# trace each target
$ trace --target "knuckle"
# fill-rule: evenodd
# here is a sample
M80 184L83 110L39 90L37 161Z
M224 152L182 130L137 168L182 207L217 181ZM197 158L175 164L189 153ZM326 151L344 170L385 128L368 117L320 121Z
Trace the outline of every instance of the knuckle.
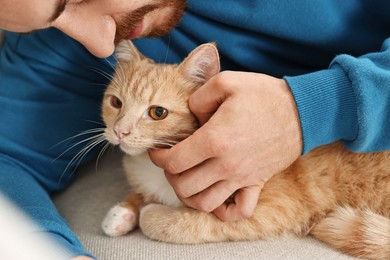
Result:
M245 219L250 218L253 214L253 210L249 207L244 206L244 208L243 206L240 210L240 213L241 217Z
M241 171L239 163L234 162L230 160L224 160L218 165L218 169L216 169L216 171L220 179L226 180L230 182L229 186L223 188L228 192L234 193L235 190L242 187L246 179L242 177Z
M210 213L214 210L214 207L210 207L209 205L203 205L201 208L201 210L205 212Z
M179 173L178 170L178 169L175 163L173 162L175 161L170 160L172 161L167 162L164 168L168 173L175 174Z
M189 197L188 193L186 189L179 185L179 186L174 187L175 189L176 194L179 198L184 199L188 198Z
M240 189L247 186L253 183L254 180L252 175L246 172L242 172L239 166L235 166L234 172L231 174L234 175L234 179ZM234 166L233 167L234 169Z
M207 142L209 145L210 152L212 156L216 157L221 154L225 152L229 149L229 142L225 140L224 139L221 134L213 131L211 132L209 132L207 139L208 139Z
M208 203L203 202L205 201L196 201L194 207L197 209L201 211L209 213L213 211L215 209Z
M214 85L214 87L218 89L219 90L225 90L230 83L230 75L229 71L223 71L213 77Z
M176 194L176 196L180 199L185 199L189 197L190 197L187 186L183 182L180 177L180 175L176 175L168 174L167 177L167 179L170 184L174 190Z
M231 221L231 218L224 213L226 212L222 212L218 211L213 213L221 220L225 222L230 221Z
M236 185L238 184L242 185L241 184L243 180L239 175L240 171L240 165L238 162L232 161L227 162L229 163L224 163L223 166L223 170L230 176L236 176L239 178L235 178Z

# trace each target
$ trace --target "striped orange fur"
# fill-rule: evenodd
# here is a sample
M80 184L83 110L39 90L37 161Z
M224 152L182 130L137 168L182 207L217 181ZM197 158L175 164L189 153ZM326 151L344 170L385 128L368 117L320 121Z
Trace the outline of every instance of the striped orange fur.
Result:
M158 146L169 146L184 138L195 131L198 126L197 121L188 109L187 102L189 96L208 79L219 72L219 59L216 47L212 44L204 44L197 48L180 65L157 64L141 55L130 42L123 42L117 51L119 65L112 83L107 89L103 106L103 117L107 127L105 137L114 144L119 144L128 155L124 157L124 167L133 193L119 205L137 214L140 227L146 236L156 240L174 243L192 243L268 239L283 235L305 236L310 234L322 241L347 254L362 258L373 259L390 259L390 153L351 153L339 143L330 144L316 149L300 158L287 169L277 174L267 182L262 190L255 213L250 218L235 222L223 222L210 213L200 212L182 205L165 179L163 171L152 165L145 150ZM166 119L158 121L152 120L147 116L148 109L155 105L167 108L169 113ZM119 126L126 130L127 136L121 140L116 137L113 129ZM112 96L118 97L122 102L122 108L113 108L110 102Z

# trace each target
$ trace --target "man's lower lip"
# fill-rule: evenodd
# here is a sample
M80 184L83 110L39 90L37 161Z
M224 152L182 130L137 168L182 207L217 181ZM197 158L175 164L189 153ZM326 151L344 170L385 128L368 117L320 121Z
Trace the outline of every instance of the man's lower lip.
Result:
M134 39L140 36L143 30L143 21L141 21L130 34L128 37L129 40Z

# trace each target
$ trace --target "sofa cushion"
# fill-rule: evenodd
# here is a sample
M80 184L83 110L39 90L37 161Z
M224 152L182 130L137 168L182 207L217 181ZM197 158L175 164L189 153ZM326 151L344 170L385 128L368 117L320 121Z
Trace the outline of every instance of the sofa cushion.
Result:
M69 223L84 245L87 250L101 260L158 259L221 259L225 260L234 259L256 260L263 259L287 259L291 260L334 259L338 260L355 259L335 251L324 244L311 237L302 238L288 237L266 241L238 242L230 242L193 245L176 245L153 241L144 236L138 229L122 237L113 238L105 236L101 230L100 225L107 211L115 204L125 197L129 190L124 176L121 171L120 151L112 150L104 155L97 163L93 162L80 168L75 183L65 191L55 196L54 200L60 212Z

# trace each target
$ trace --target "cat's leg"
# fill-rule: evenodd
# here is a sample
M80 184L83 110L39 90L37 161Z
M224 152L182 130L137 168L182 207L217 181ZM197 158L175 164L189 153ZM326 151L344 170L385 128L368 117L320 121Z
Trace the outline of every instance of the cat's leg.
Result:
M104 219L102 223L102 228L105 234L112 237L125 235L127 233L133 230L138 224L139 210L143 203L143 198L141 194L135 193L130 193L126 199L119 203L109 210Z
M235 241L263 239L271 238L278 232L280 228L274 225L265 226L266 220L263 223L255 221L252 219L233 222L224 222L219 219L212 213L201 212L187 207L174 208L158 204L150 204L141 209L140 218L140 227L143 233L150 238L155 240L173 243L183 244L192 244L210 242Z
M210 227L215 223L220 221L213 215L208 213L197 211L193 209L185 207L178 207L180 208L171 207L159 204L149 204L140 210L140 227L143 233L150 238L155 240L174 243L197 243L226 240L221 236L214 236L205 233L210 233Z
M175 208L157 204L150 204L141 209L140 216L140 226L144 234L149 237L156 240L174 243L187 243L191 244L195 243L248 240L267 239L285 234L305 235L309 230L313 216L302 204L299 200L295 200L286 196L276 196L276 199L265 200L259 203L254 214L251 218L233 222L224 222L217 218L214 214L198 211L190 208L184 207Z

